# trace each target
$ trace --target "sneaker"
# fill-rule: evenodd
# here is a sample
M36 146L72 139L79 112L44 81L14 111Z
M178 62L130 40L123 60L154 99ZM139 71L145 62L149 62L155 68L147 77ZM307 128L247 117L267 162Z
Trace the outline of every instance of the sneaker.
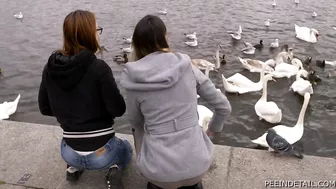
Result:
M67 167L66 180L74 182L75 181L77 181L83 172L83 170L79 170L74 167L67 165Z
M203 189L203 187L202 182L197 183L196 185L190 186L179 187L178 189Z
M116 165L114 165L110 167L107 174L106 175L106 180L108 188L109 189L124 189L122 182L122 178L121 171L120 171L118 166Z

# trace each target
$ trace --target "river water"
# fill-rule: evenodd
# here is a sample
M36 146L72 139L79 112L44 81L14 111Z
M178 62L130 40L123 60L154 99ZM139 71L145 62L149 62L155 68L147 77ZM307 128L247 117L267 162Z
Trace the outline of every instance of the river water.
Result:
M331 60L336 59L335 51L336 31L331 28L336 25L334 17L336 6L334 0L317 1L313 0L301 0L298 6L294 5L294 0L286 0L278 1L276 8L272 8L272 0L234 0L211 0L207 1L197 0L146 0L141 1L133 0L116 1L96 0L97 1L81 0L72 1L66 0L47 1L37 0L29 0L23 1L13 0L11 1L0 1L1 32L0 55L0 66L3 70L3 74L0 78L0 101L14 100L20 92L21 98L17 112L10 120L57 125L57 121L53 118L43 116L39 113L37 102L38 89L41 79L41 72L51 52L62 46L62 24L65 17L68 13L76 9L85 9L93 11L96 15L98 24L105 29L99 41L110 51L104 54L104 58L111 67L118 83L122 68L112 61L113 56L120 53L120 47L126 47L121 38L131 36L134 28L139 19L148 14L156 14L157 9L165 7L169 13L165 16L160 16L166 24L168 29L169 43L173 50L189 54L193 58L201 58L213 61L212 56L218 44L224 45L224 50L220 52L226 54L227 64L221 67L219 73L211 72L210 77L217 87L224 91L221 76L221 72L227 77L239 72L254 81L259 81L259 74L244 71L236 56L258 59L264 61L275 56L280 50L271 52L265 47L261 52L257 51L254 55L244 55L239 51L243 46L242 41L236 43L232 41L230 36L225 32L229 30L237 30L240 23L243 29L243 39L256 45L262 38L266 47L278 37L280 44L295 44L295 52L298 57L312 56L314 65L316 59L324 59ZM296 146L306 154L331 157L336 156L336 112L336 98L335 79L329 79L325 70L312 66L323 80L315 89L305 116L305 131L303 136ZM232 114L221 133L214 139L214 143L241 147L256 148L249 140L260 136L268 128L273 125L259 120L254 110L254 105L261 96L261 91L242 95L227 94L233 108ZM295 125L304 99L288 90L295 77L288 79L278 79L276 83L272 82L268 86L268 99L276 102L283 113L282 124L291 126ZM312 27L320 31L318 44L311 44L295 39L294 23L300 26ZM183 33L190 33L196 31L198 35L198 48L187 47L184 43L185 39ZM116 131L124 133L130 133L127 122L127 115L116 120ZM24 16L23 23L15 19L12 14L20 10ZM271 20L271 25L269 29L265 29L264 22L267 18ZM315 10L318 15L314 20L311 15Z

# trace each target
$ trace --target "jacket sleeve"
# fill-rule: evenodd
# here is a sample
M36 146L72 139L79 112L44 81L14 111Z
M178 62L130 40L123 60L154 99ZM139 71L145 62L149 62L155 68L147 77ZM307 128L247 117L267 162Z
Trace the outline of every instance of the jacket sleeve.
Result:
M42 115L50 116L54 116L51 109L48 96L47 90L45 82L45 76L46 74L45 67L42 73L42 79L40 85L38 96L38 101L39 109Z
M134 138L134 143L137 155L140 151L142 142L142 139L144 135L144 117L141 111L140 107L141 105L139 101L137 101L137 100L132 92L133 91L130 91L126 90L126 103L128 115L128 119L130 123L132 129L132 133Z
M104 62L104 63L100 65L103 65L101 69L104 70L102 75L100 78L99 82L100 86L100 90L102 97L103 100L108 111L111 115L116 117L120 117L125 113L126 109L126 107L124 99L119 90L114 78L111 68Z
M210 79L203 74L199 69L194 66L192 66L196 79L197 83L197 94L207 103L214 109L214 113L212 118L208 126L209 130L213 132L221 132L223 128L223 126L225 122L228 118L231 113L231 105L229 101L225 95L221 92L216 89L215 86Z

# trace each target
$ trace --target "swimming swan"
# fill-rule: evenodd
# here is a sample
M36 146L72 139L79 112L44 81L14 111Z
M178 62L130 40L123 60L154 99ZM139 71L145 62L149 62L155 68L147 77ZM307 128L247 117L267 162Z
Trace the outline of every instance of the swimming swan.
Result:
M319 33L316 29L312 28L304 27L299 27L299 26L295 24L295 30L296 36L297 38L310 43L316 43L318 39Z
M0 120L7 119L8 119L10 115L14 114L16 112L17 108L20 98L20 93L15 100L11 102L8 102L6 101L1 104L0 105Z
M313 91L312 84L308 81L302 78L301 79L301 74L302 75L307 78L308 76L308 72L306 70L302 69L297 73L296 77L296 81L294 81L290 88L290 90L294 90L293 91L298 93L303 96L307 92L311 94L313 94Z

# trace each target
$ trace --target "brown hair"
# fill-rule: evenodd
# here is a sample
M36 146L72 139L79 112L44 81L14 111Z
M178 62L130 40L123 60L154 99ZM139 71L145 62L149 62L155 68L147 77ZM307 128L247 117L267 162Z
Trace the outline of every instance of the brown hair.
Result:
M171 48L170 50L166 37L167 30L165 25L163 21L158 17L153 15L148 15L144 17L137 23L137 24L134 31L132 39L132 45L134 49L134 60L138 60L146 56L151 53L158 51L165 52L171 52Z
M96 37L97 33L96 32L96 20L95 16L92 12L80 10L76 10L67 15L64 21L63 26L63 37L64 41L63 48L60 52L65 55L70 55L68 56L74 55L78 53L83 50L89 50L95 53L99 48L99 44Z

